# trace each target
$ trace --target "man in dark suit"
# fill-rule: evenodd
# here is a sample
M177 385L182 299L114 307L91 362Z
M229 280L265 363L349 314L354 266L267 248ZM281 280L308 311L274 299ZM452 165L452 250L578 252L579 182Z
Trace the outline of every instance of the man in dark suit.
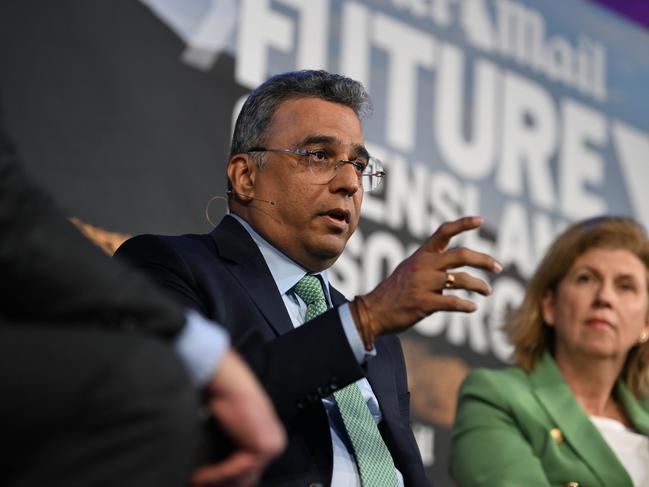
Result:
M266 463L281 451L285 437L270 404L248 368L229 347L227 334L221 328L163 296L159 289L142 276L118 262L114 262L83 237L62 215L50 197L24 174L13 147L0 123L0 358L0 450L0 485L9 486L176 487L186 485L197 462L199 445L209 432L199 424L199 393L205 386L209 397L207 405L222 429L230 434L233 456L195 471L194 485L207 486L233 480L228 485L254 485ZM202 366L196 367L196 347L187 331L198 327L211 337L212 348L206 362L199 345Z
M359 118L369 111L369 98L362 85L350 79L320 71L303 71L275 76L256 89L243 106L235 128L228 167L230 213L210 234L169 237L145 235L129 240L116 253L150 274L183 304L196 309L228 328L234 346L243 354L267 390L288 432L289 447L265 472L262 485L293 486L323 485L348 486L428 486L420 455L411 430L406 372L400 342L394 335L436 310L474 311L474 302L441 293L445 288L454 287L488 294L488 284L467 273L448 274L447 269L467 265L498 272L499 266L491 257L465 249L446 250L452 236L480 226L481 218L467 218L443 225L435 235L375 290L350 302L328 284L327 269L336 261L358 224L363 191L375 189L384 175L378 161L368 155Z

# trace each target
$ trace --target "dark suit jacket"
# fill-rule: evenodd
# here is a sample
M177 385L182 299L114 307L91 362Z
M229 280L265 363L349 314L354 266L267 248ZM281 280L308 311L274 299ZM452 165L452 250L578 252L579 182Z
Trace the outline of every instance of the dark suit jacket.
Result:
M379 426L397 467L402 472L407 486L428 485L409 421L409 398L404 360L399 340L393 336L382 338L376 342L377 355L363 366L359 366L347 341L336 309L329 310L305 325L294 329L276 285L260 251L245 229L232 217L226 216L215 230L207 235L161 236L143 235L127 241L116 254L150 274L182 303L217 321L229 330L233 345L245 356L271 397L288 432L289 444L286 453L271 465L264 477L263 485L306 486L319 483L329 486L332 469L332 451L328 421L321 399L364 376L368 378L381 407L384 419ZM331 294L334 305L341 305L346 299L332 287Z
M573 396L551 356L547 353L529 374L517 367L500 370L475 370L468 375L461 388L457 414L452 434L451 471L459 486L563 486L575 481L581 486L604 487L632 487L632 482L623 466ZM614 392L624 406L635 429L645 435L649 435L649 400L640 401L619 381Z

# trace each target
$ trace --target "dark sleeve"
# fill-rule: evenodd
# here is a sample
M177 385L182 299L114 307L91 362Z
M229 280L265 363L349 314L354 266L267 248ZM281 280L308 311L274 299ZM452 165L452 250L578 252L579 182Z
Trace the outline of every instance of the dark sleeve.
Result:
M281 417L290 418L305 409L321 404L322 399L336 391L362 378L364 374L352 352L339 320L337 309L332 309L299 327L268 342L260 343L258 347L250 347L243 355L266 389Z
M133 328L164 335L173 335L181 329L184 323L183 309L177 304L163 297L153 283L121 263L114 262L80 233L65 217L47 192L32 181L24 172L15 150L0 122L0 266L2 273L0 280L0 314L12 322L25 322L34 321L72 325L84 323L97 323L103 326Z
M338 310L334 308L307 323L280 336L271 337L260 330L268 329L263 319L255 311L256 307L252 301L245 301L236 288L229 289L232 283L218 282L220 296L216 297L217 290L210 290L204 281L206 270L212 263L206 260L200 264L187 262L186 257L196 252L196 247L179 249L182 244L175 238L162 237L153 235L140 235L125 242L115 253L115 257L126 261L131 265L146 273L162 286L170 297L188 307L195 309L224 327L231 336L231 343L242 355L265 388L281 418L288 419L315 405L334 391L363 377L363 371L351 350L338 315Z

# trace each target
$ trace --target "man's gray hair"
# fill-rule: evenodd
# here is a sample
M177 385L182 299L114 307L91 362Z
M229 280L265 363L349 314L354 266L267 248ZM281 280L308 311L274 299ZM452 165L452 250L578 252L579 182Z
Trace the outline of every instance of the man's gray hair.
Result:
M248 97L243 106L237 119L230 150L230 157L236 154L243 153L255 147L262 147L266 144L267 129L273 114L282 102L293 99L308 98L317 98L346 106L352 109L361 120L372 112L370 97L361 83L345 76L334 74L321 70L303 70L275 75L256 88ZM256 159L258 164L262 161Z

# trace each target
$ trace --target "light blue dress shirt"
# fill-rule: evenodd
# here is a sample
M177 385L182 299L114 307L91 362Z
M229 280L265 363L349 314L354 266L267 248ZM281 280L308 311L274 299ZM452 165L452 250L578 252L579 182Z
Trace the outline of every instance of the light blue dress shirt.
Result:
M294 327L300 327L306 320L306 304L291 290L307 271L274 247L262 237L245 221L236 215L231 214L248 232L259 248L278 288ZM328 416L332 441L333 455L333 464L332 487L362 487L351 444L345 430L341 416L333 395L322 400ZM375 350L366 352L350 312L348 303L337 308L348 341L359 363L376 354ZM381 421L382 415L378 402L367 379L363 378L356 382L377 425ZM326 270L318 274L324 284L325 293L329 307L332 307ZM403 487L403 478L400 472L396 470L399 483Z

